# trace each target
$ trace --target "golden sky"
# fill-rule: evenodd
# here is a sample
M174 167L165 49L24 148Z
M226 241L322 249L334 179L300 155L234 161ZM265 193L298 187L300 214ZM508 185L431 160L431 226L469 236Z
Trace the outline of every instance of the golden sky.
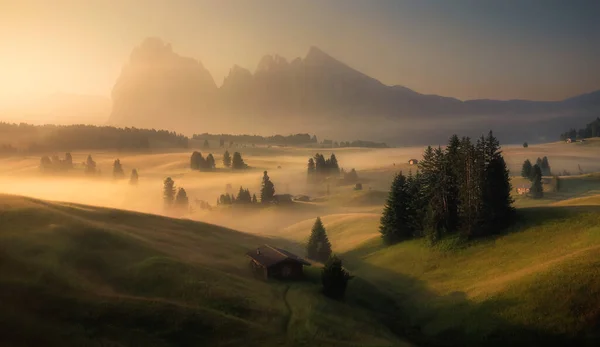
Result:
M304 55L313 44L350 66L387 84L403 85L419 92L468 99L478 98L556 100L600 88L600 39L599 2L581 0L578 8L553 1L489 1L481 2L465 0L441 1L386 1L333 0L329 1L160 0L0 0L0 105L35 96L59 92L101 95L107 96L131 50L147 36L156 36L171 44L177 53L199 59L210 72L219 86L233 64L253 70L264 54L278 54L290 60Z

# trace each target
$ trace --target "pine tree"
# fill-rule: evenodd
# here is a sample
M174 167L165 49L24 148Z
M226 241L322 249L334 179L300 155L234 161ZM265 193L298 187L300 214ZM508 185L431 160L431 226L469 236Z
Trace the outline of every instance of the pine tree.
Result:
M325 228L319 216L317 218L312 228L310 236L307 245L307 257L310 259L321 262L325 262L330 257L331 253L331 245L328 239Z
M130 174L130 179L129 183L132 185L137 185L138 183L138 173L136 169L132 169L131 176Z
M459 176L460 181L459 188L459 197L460 201L459 210L460 227L463 234L469 236L477 233L477 226L480 219L481 201L481 186L482 174L480 171L481 166L478 163L480 156L469 137L463 137L461 141L461 152L459 161L461 164Z
M538 157L536 161L536 166L537 164L540 168L541 170L543 166L543 162L542 159ZM543 175L543 170L542 173Z
M203 148L205 149L209 149L210 147L210 145L207 139L206 138L203 144Z
M256 194L253 194L252 197L252 203L255 204L258 202L257 199Z
M231 162L232 160L229 152L227 151L226 150L223 156L223 165L228 168L231 167Z
M190 163L190 168L193 170L200 170L206 166L206 164L205 160L200 152L196 151L194 151L191 156Z
M332 153L329 159L328 172L329 175L339 175L339 170L340 170L338 162L336 157L335 154Z
M274 185L270 180L269 175L268 177L267 171L264 171L263 180L262 178L261 199L261 203L266 204L273 202L275 191Z
M413 235L413 231L410 218L409 207L409 198L407 190L407 185L405 176L401 172L394 178L380 221L380 226L379 230L385 243L390 244L409 238Z
M207 170L211 170L215 169L216 165L215 160L212 154L208 154L205 161L206 163L206 168Z
M530 189L530 193L533 198L538 199L543 197L543 188L541 180L542 178L542 174L541 169L537 164L533 166L533 170L532 185Z
M220 147L220 148L224 148L225 144L225 140L222 138L220 138L220 143L219 141Z
M532 171L533 167L530 161L528 159L526 160L525 160L522 166L521 175L522 177L527 179L531 179L532 175Z
M91 175L96 173L96 162L92 159L91 155L88 155L86 162L86 167L85 171L87 175L88 174Z
M542 160L542 163L540 167L542 171L542 175L545 176L551 176L551 170L548 159L545 155Z
M189 208L189 200L187 196L187 194L184 188L179 188L175 200L175 204L179 209L186 210Z
M116 159L113 164L113 176L115 179L119 179L123 178L125 174L119 159Z
M247 165L245 164L241 155L239 152L234 152L234 153L232 161L232 169L237 170L246 169L247 167Z
M73 162L71 153L67 152L65 155L65 163L64 161L65 166L67 169L71 169L73 166Z
M173 202L174 202L176 190L175 189L174 181L169 177L167 177L164 181L163 194L163 198L164 204L167 208L168 207L172 206Z
M342 267L342 261L333 254L326 262L322 270L321 276L323 288L323 294L328 297L339 300L344 297L348 281L353 277Z

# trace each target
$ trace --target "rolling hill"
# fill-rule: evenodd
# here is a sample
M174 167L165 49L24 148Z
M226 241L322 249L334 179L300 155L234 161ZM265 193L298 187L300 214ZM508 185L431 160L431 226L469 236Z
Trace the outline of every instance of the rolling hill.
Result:
M207 224L123 211L71 204L49 202L14 196L0 195L0 340L2 346L199 346L253 346L292 345L297 346L406 345L381 324L377 317L358 304L343 304L326 299L319 293L318 268L309 273L311 281L299 283L266 282L252 278L247 268L246 250L267 242L294 249L294 245L285 241L258 237Z

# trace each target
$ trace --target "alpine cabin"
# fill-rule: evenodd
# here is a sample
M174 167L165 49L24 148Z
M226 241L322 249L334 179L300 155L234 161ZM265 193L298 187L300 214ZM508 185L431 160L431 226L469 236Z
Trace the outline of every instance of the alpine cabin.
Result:
M303 266L310 266L310 263L303 259L285 250L268 245L265 245L247 253L250 258L250 266L255 274L266 279L270 278L285 279L299 279L303 278Z

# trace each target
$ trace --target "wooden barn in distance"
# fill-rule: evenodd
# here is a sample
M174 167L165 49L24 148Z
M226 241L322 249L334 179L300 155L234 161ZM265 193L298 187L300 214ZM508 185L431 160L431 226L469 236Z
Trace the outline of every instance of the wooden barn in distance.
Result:
M303 266L310 266L310 263L303 259L285 250L268 245L264 245L246 254L251 258L250 265L255 274L266 279L270 278L285 279L300 279L304 277L303 270Z

